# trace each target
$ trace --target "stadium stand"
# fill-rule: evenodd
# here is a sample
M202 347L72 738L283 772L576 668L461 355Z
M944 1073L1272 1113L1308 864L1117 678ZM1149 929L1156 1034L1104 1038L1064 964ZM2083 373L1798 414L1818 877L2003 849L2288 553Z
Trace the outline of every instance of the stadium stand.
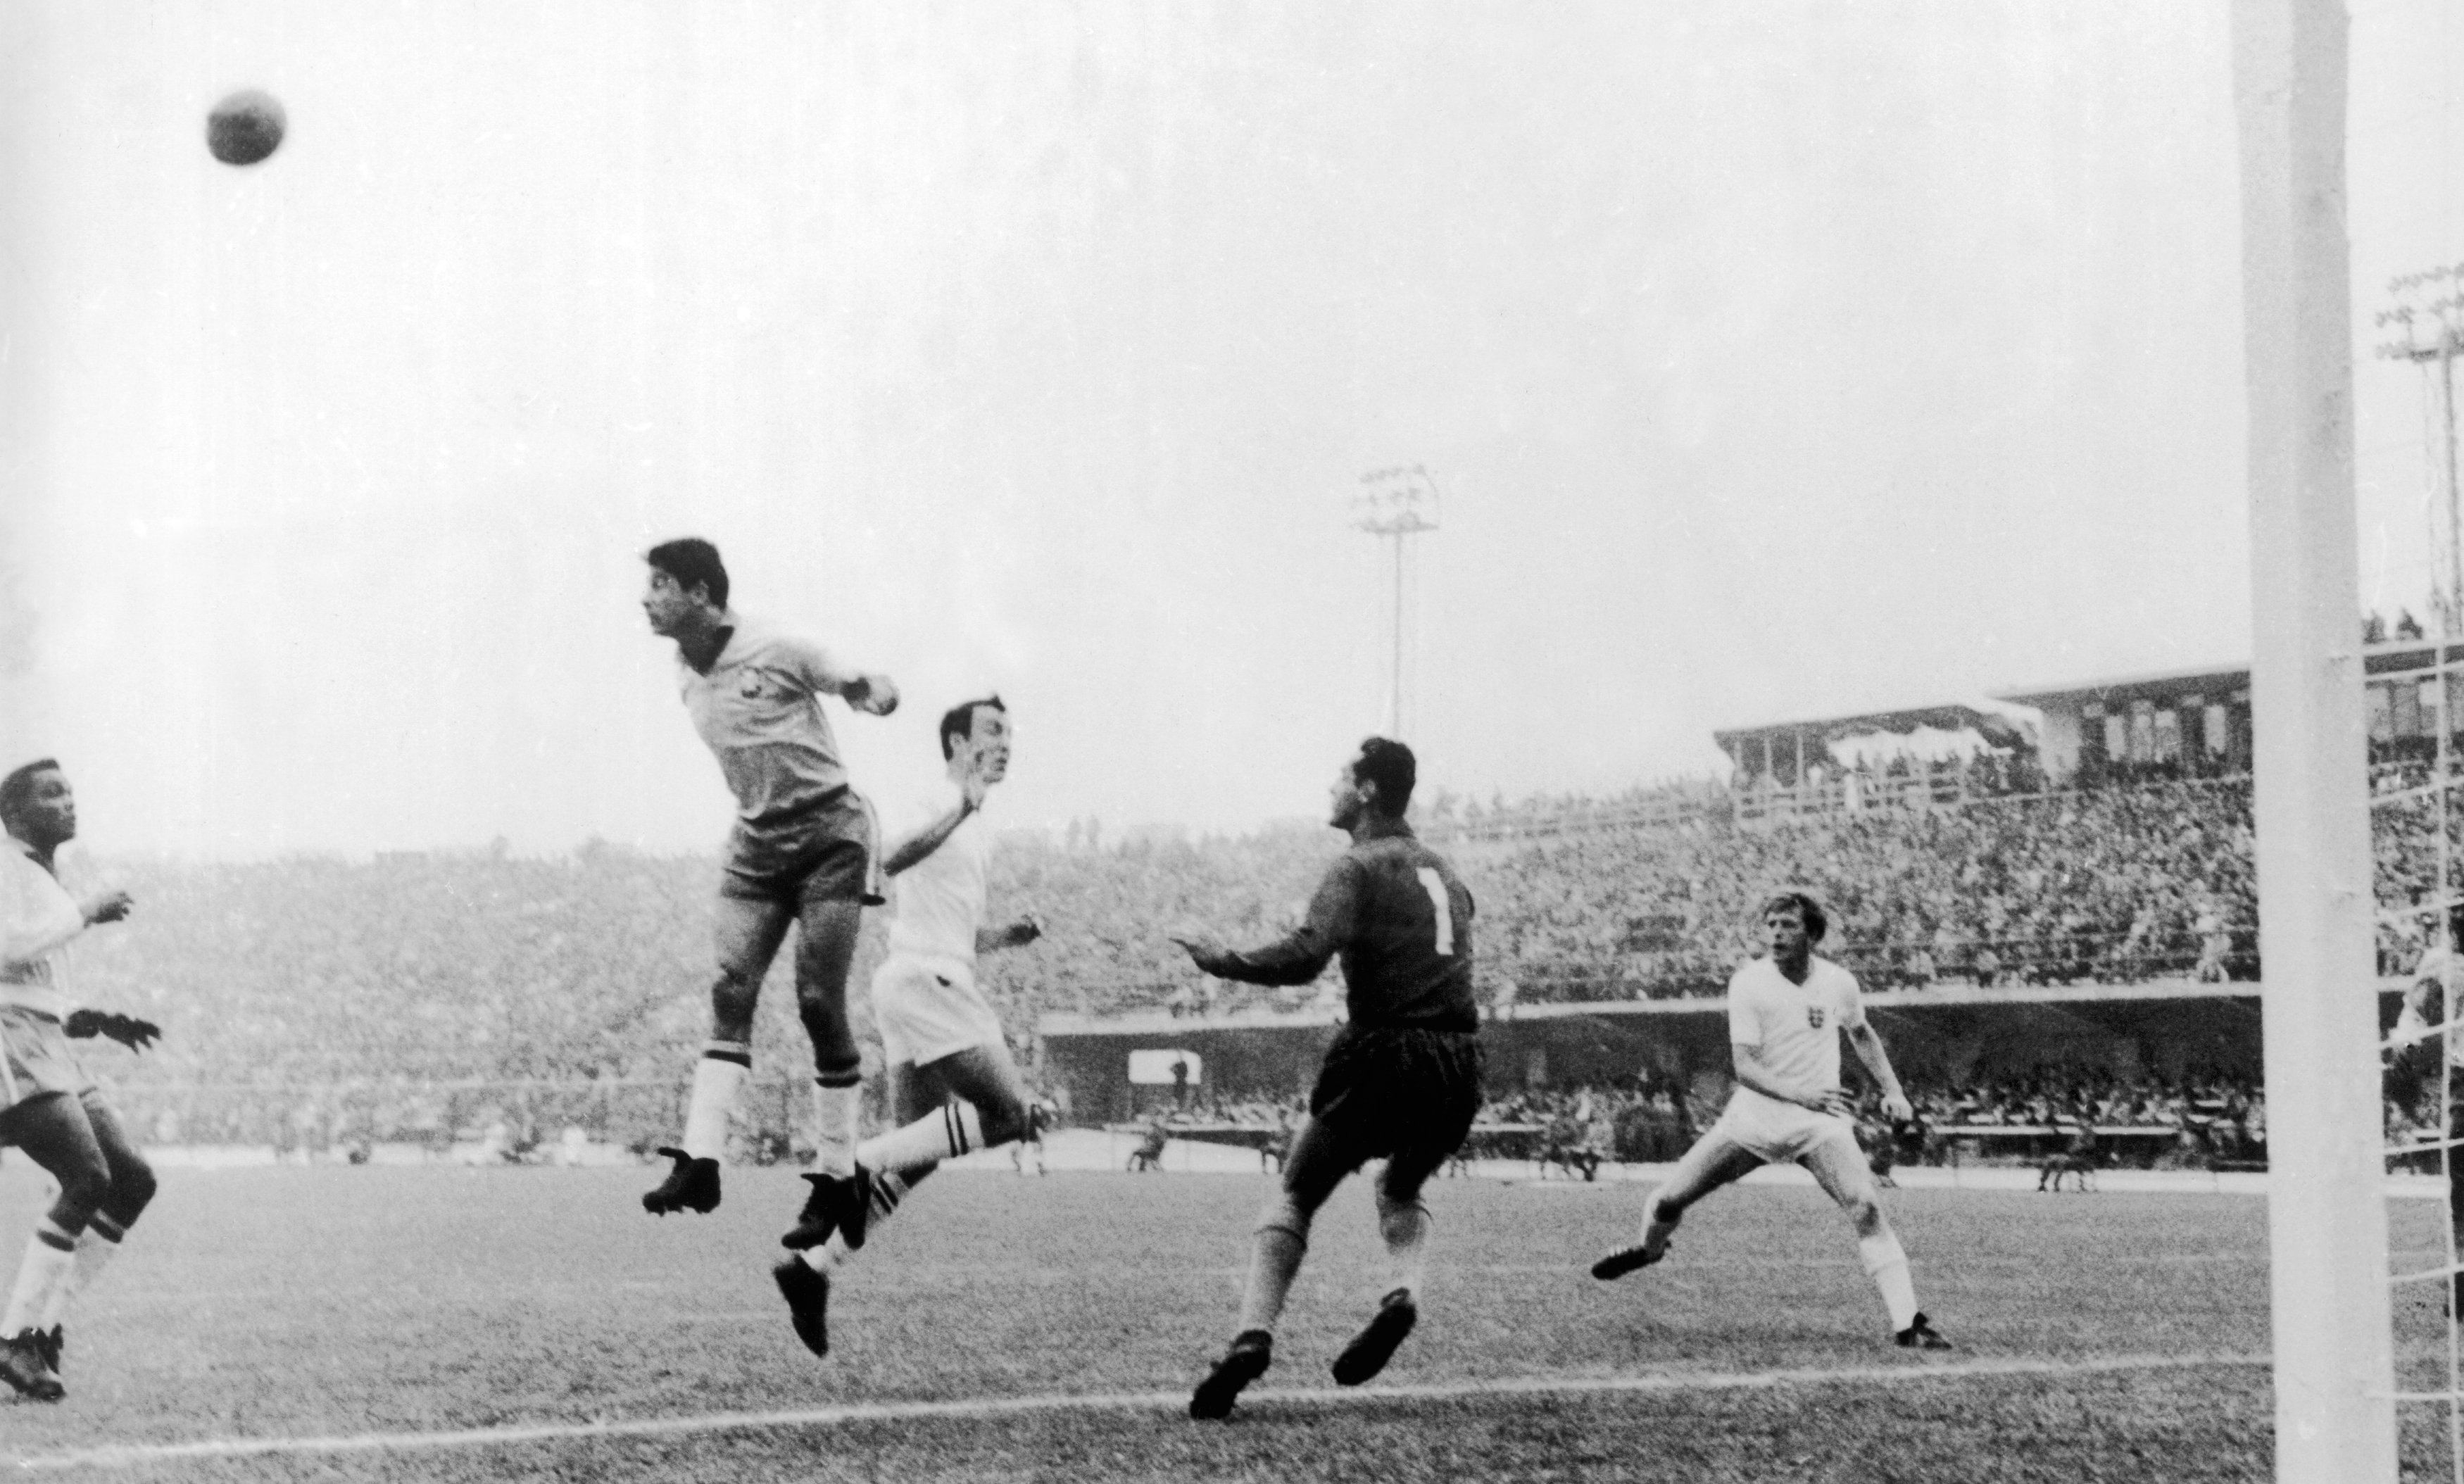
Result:
M1418 815L1478 896L1481 992L1499 1032L1491 1075L1508 1124L1550 1128L1584 1096L1600 1102L1617 1149L1656 1150L1700 1124L1701 1090L1670 1080L1616 1103L1601 1076L1638 1064L1635 1011L1661 1006L1688 1015L1647 1022L1663 1041L1702 1040L1695 1067L1718 1060L1714 1000L1751 943L1753 903L1775 882L1803 882L1825 895L1837 927L1825 947L1892 1007L1915 1062L1947 1088L1988 1074L1951 1051L1984 1001L2025 1007L2034 1038L2158 1049L2178 1090L2185 1056L2220 1055L2225 1088L2255 1067L2255 915L2245 674L2211 670L2040 693L2041 737L2014 740L1990 708L1940 708L1723 734L1741 781L1675 780L1609 796L1476 801L1430 789ZM161 1022L169 1033L152 1054L103 1063L141 1126L160 1141L348 1149L382 1139L440 1144L491 1128L509 1151L537 1148L572 1125L628 1145L650 1140L674 1120L679 1050L698 1033L707 979L707 858L651 856L596 843L559 858L520 858L501 850L231 864L105 862L146 905L142 928L80 945L77 974L91 998ZM1308 823L1198 840L1153 832L1108 840L1095 821L1073 821L1064 835L1011 835L995 857L995 906L1033 908L1047 925L1038 948L987 962L986 987L1012 1030L1135 1030L1155 1046L1203 1044L1227 1080L1206 1093L1265 1101L1209 1114L1236 1128L1289 1096L1287 1056L1307 1057L1341 1013L1338 979L1274 990L1204 980L1163 937L1166 924L1195 919L1234 940L1263 938L1296 922L1338 839ZM2375 811L2380 904L2406 909L2436 894L2422 700L2409 649L2371 654L2372 789L2395 800ZM762 1153L784 1155L793 1137L799 1029L783 980L764 998L746 1136ZM1983 742L1947 753L1824 751L1841 734L1971 724ZM1947 1093L1927 1119L1940 1127L2011 1128L2006 1096ZM2380 972L2402 974L2423 949L2413 925L2393 919L2381 931ZM882 952L875 921L858 956L859 984ZM2390 1102L2390 1129L2415 1127L2421 1111ZM2245 1091L2173 1096L2255 1106ZM1050 1069L1067 1097L1067 1054Z

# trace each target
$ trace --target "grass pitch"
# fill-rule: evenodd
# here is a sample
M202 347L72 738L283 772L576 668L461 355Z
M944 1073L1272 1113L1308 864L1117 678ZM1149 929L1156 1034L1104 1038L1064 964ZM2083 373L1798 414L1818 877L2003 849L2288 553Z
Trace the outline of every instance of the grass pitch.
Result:
M331 1166L166 1172L160 1201L69 1330L65 1404L0 1404L0 1463L30 1478L429 1479L1550 1479L1930 1481L2264 1480L2270 1472L2264 1205L2241 1196L1902 1190L1886 1197L1913 1257L1923 1303L1961 1347L1945 1358L1897 1352L1840 1217L1812 1189L1741 1186L1697 1208L1668 1263L1607 1286L1587 1277L1589 1260L1631 1234L1644 1186L1441 1181L1423 1323L1379 1382L1355 1393L1333 1387L1325 1367L1375 1301L1383 1269L1365 1186L1353 1181L1321 1218L1268 1374L1226 1426L1189 1423L1181 1403L1231 1329L1262 1176L946 1173L924 1185L838 1281L827 1362L797 1344L766 1272L804 1186L787 1170L732 1170L718 1213L649 1219L636 1204L656 1170ZM2397 1290L2404 1384L2441 1386L2446 1344L2433 1284ZM10 1268L47 1187L17 1163L0 1172L0 1261ZM2435 1263L2437 1203L2399 1201L2392 1211L2401 1268ZM2445 1414L2408 1407L2407 1473L2447 1478Z

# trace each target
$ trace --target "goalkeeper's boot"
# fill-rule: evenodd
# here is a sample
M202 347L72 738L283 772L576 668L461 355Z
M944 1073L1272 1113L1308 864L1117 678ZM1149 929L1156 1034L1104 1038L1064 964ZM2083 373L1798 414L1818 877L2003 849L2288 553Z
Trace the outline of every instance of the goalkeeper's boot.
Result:
M1375 1315L1331 1363L1331 1373L1339 1385L1359 1385L1377 1375L1417 1324L1417 1306L1409 1289L1397 1288L1385 1296Z
M1271 1334L1263 1330L1247 1330L1236 1337L1222 1358L1218 1361L1194 1392L1189 1405L1190 1417L1200 1420L1220 1420L1228 1416L1239 1394L1271 1365Z

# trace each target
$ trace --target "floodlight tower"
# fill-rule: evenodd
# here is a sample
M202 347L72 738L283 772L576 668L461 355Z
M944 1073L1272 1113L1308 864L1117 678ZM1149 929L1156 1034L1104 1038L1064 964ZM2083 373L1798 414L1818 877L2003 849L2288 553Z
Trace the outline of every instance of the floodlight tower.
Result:
M1388 734L1400 740L1404 729L1405 587L1405 550L1409 538L1438 529L1441 496L1425 467L1414 465L1373 470L1361 476L1361 488L1353 500L1354 528L1387 539L1393 549L1393 609L1392 697Z
M2459 521L2458 468L2454 361L2464 350L2464 263L2399 277L2389 286L2395 305L2375 317L2378 327L2400 326L2403 338L2380 344L2378 355L2419 365L2426 380L2433 362L2436 365L2443 457L2433 462L2433 478L2442 498L2433 507L2443 517L2445 541L2441 544L2442 569L2433 577L2441 637L2464 637L2464 521Z

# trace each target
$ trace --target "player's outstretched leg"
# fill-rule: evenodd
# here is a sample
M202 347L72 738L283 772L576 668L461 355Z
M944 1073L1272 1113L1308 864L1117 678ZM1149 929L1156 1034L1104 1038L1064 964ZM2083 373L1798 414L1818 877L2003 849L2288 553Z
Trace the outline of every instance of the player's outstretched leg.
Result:
M1393 1265L1393 1284L1367 1325L1351 1340L1332 1363L1331 1372L1338 1384L1358 1385L1378 1375L1418 1323L1418 1302L1425 1270L1425 1249L1433 1218L1419 1197L1426 1176L1421 1172L1439 1162L1416 1160L1400 1153L1389 1163L1376 1183L1375 1199L1381 1235Z
M118 1252L127 1233L150 1203L157 1189L157 1179L108 1106L97 1099L83 1102L84 1112L110 1174L110 1188L79 1237L71 1274L55 1291L37 1327L46 1362L55 1374L62 1370L65 1342L65 1319L72 1305L97 1281Z
M1271 1365L1272 1334L1306 1253L1312 1216L1359 1160L1346 1153L1343 1141L1322 1119L1307 1119L1297 1134L1279 1192L1267 1202L1253 1234L1251 1258L1238 1327L1231 1343L1192 1394L1189 1415L1201 1421L1226 1418L1241 1392Z
M811 1041L815 1071L815 1154L807 1178L813 1185L792 1235L808 1238L808 1247L835 1231L850 1250L863 1247L874 1196L857 1166L856 1136L861 1099L861 1056L847 1016L847 986L861 920L861 904L850 897L831 896L804 901L800 916L801 934L795 963L799 1014Z
M719 1166L724 1154L728 1119L751 1065L751 1035L760 985L794 917L781 903L721 895L715 912L714 943L718 971L712 987L713 1033L695 1063L685 1128L680 1146L662 1147L659 1153L675 1161L663 1184L642 1197L645 1209L655 1216L688 1209L706 1214L720 1203Z
M66 1390L49 1357L47 1318L75 1276L78 1240L98 1208L110 1193L110 1167L80 1102L65 1093L51 1091L11 1108L0 1130L61 1185L58 1196L34 1229L0 1316L0 1380L24 1396L50 1403L62 1399Z
M716 1208L721 1199L720 1158L724 1151L728 1119L751 1066L750 1045L742 1039L713 1038L696 1063L682 1146L663 1146L656 1152L674 1161L665 1181L641 1198L645 1210L656 1216L688 1210L705 1214Z
M1685 1210L1711 1192L1739 1179L1763 1163L1762 1159L1732 1140L1716 1124L1683 1156L1668 1177L1648 1201L1639 1242L1605 1254L1590 1269L1594 1278L1610 1282L1661 1260Z
M817 1172L806 1176L815 1185L796 1227L782 1237L781 1245L798 1251L815 1248L835 1237L849 1251L860 1249L869 1227L895 1210L909 1189L941 1162L1019 1139L1028 1127L1023 1081L1004 1048L981 1045L948 1053L919 1067L904 1065L891 1069L893 1105L910 1117L901 1126L866 1141L853 1151L851 1187L864 1195L866 1208L850 1229L842 1206L842 1187Z
M910 1121L857 1147L854 1177L868 1203L860 1231L879 1225L896 1211L906 1195L945 1159L1014 1139L1026 1127L1023 1083L1004 1049L979 1046L944 1056L920 1068L903 1063L889 1070L892 1106ZM799 1336L816 1355L827 1354L826 1313L829 1275L854 1249L828 1182L810 1175L816 1185L797 1227L781 1240L796 1254L773 1270Z
M1847 1217L1856 1230L1860 1260L1884 1302L1897 1346L1936 1351L1952 1347L1918 1306L1906 1254L1881 1206L1862 1159L1855 1153L1853 1139L1843 1136L1817 1143L1799 1159Z
M1239 1326L1229 1346L1193 1393L1188 1411L1195 1420L1218 1420L1227 1416L1241 1392L1271 1365L1273 1330L1306 1252L1310 1215L1286 1191L1270 1201L1253 1235L1252 1257Z

